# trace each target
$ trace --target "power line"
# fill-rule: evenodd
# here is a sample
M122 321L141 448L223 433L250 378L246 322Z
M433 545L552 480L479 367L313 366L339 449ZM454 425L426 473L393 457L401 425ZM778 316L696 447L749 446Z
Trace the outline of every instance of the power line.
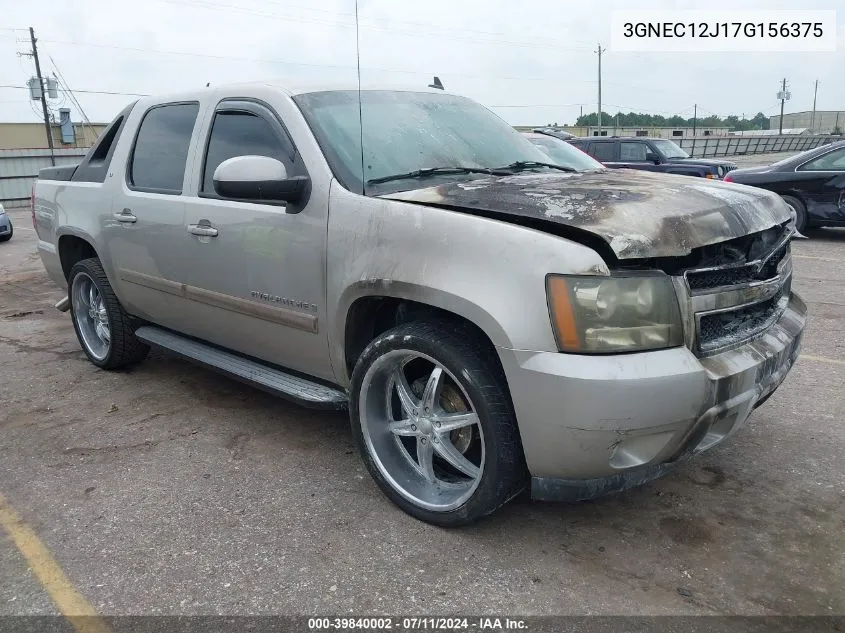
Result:
M40 41L52 44L121 50L146 54L172 55L183 57L194 57L230 61L245 61L259 63L274 63L297 66L320 68L330 68L354 71L356 67L354 66L300 62L281 59L240 57L180 51L161 50L91 42L80 42L69 40L42 39ZM547 82L551 81L552 77L511 76L450 72L451 76L487 79L503 79L517 81L536 81ZM364 70L403 74L423 75L429 72L422 70L411 70L374 67L369 67ZM595 82L589 81L571 82L591 85Z
M500 31L492 31L463 27L447 27L427 22L419 22L407 20L400 20L393 18L381 17L375 18L362 15L360 21L381 21L389 23L408 24L414 26L419 26L449 31L456 31L462 34L469 33L475 33L499 37L509 35L509 33ZM264 0L263 3L283 7L287 9L295 9L324 14L349 16L351 19L355 15L353 11L342 11L326 9L317 9L300 5L293 5L284 0ZM550 42L556 41L560 37L545 37L540 39L547 40ZM589 45L587 42L579 41L575 43ZM229 8L233 5L220 5L216 5ZM213 3L202 0L207 4L213 4ZM243 7L241 7L248 10L251 8ZM520 43L527 43L524 40Z
M518 104L498 105L494 105L488 106L495 108L533 108L556 107L568 107L583 106L583 103L570 103L568 104Z
M149 96L148 94L140 93L121 92L111 91L85 90L73 90L77 93L93 94L106 95L127 96L142 97ZM0 85L0 89L18 89L29 90L28 86L10 85Z
M179 5L209 9L216 9L228 11L232 10L265 18L297 23L319 24L344 28L355 28L354 21L343 22L322 20L270 13L243 6L207 2L206 0L155 0L165 4ZM388 28L361 24L362 29L393 33L399 33L417 36L456 40L466 43L470 42L475 43L502 45L563 51L567 50L572 51L589 50L589 47L563 47L525 41L494 39L480 39L463 36L403 29ZM434 25L424 25L429 27Z

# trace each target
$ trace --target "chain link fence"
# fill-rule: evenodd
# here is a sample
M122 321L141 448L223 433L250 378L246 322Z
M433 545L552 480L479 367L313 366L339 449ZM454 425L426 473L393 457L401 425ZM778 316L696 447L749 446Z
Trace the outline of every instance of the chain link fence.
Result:
M701 158L706 157L722 157L782 152L800 152L815 148L828 143L834 142L843 138L827 135L776 135L695 137L679 139L672 139L693 157Z

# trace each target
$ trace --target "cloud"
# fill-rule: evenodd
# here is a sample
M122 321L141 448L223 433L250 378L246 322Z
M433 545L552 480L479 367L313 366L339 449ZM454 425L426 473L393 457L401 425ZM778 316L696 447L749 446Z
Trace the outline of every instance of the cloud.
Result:
M52 72L51 55L72 89L141 93L164 93L192 87L263 78L287 78L295 84L352 83L356 76L354 8L353 0L292 1L270 0L54 0L1 1L4 28L36 27L44 70ZM490 106L512 124L572 123L581 110L594 111L598 89L595 48L599 41L608 46L611 11L630 7L630 2L583 3L536 0L520 5L502 0L434 0L398 3L393 0L359 0L362 77L367 84L427 85L436 73L448 88ZM778 81L787 76L794 96L787 109L802 110L812 108L813 82L819 78L819 109L845 108L845 83L837 79L845 62L845 13L839 11L839 50L834 53L717 54L697 53L676 54L607 52L603 58L603 102L608 112L635 110L665 113L688 112L696 103L704 113L776 113ZM15 59L15 52L28 50L26 31L0 30L0 84L24 85L33 68L28 58ZM109 121L131 97L80 93L76 95L91 120ZM37 120L24 90L0 89L0 120ZM752 9L794 9L792 1L709 2L709 8ZM697 2L654 1L648 8L697 8ZM838 1L804 2L801 8L835 9Z

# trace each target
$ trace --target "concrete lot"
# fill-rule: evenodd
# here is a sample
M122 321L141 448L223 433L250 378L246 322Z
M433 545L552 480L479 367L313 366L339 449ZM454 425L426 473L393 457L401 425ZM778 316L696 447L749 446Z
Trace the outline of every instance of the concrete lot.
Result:
M446 531L417 522L394 507L376 488L354 452L346 416L311 412L159 353L128 372L103 372L86 362L68 316L51 308L64 293L47 279L36 254L28 211L15 211L16 237L0 246L0 491L47 547L72 583L101 614L437 613L584 614L845 614L845 364L845 230L824 230L794 244L797 289L810 305L811 319L801 359L783 386L753 417L749 426L732 441L687 464L668 477L627 493L589 503L547 505L520 500L474 528ZM0 615L54 613L56 608L13 543L0 529Z

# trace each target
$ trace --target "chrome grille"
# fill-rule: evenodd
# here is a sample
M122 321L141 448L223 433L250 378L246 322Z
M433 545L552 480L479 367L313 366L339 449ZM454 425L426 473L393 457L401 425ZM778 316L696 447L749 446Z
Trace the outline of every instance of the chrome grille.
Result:
M689 288L694 291L703 290L749 283L755 280L769 279L777 275L777 267L787 253L788 245L784 245L768 259L764 266L759 270L751 264L740 266L710 269L702 271L688 271L686 275Z
M771 234L742 250L747 253L754 253L752 261L745 261L751 257L737 259L737 250L725 249L731 260L723 266L713 265L685 270L676 283L687 324L687 344L698 356L707 356L740 345L763 334L780 316L786 308L790 297L792 269L789 241L792 231L784 226L783 232L773 241Z
M789 295L786 284L779 294L769 299L732 310L704 315L700 317L698 327L698 348L703 353L708 353L718 349L727 347L733 343L745 341L769 328L777 319L786 307Z

